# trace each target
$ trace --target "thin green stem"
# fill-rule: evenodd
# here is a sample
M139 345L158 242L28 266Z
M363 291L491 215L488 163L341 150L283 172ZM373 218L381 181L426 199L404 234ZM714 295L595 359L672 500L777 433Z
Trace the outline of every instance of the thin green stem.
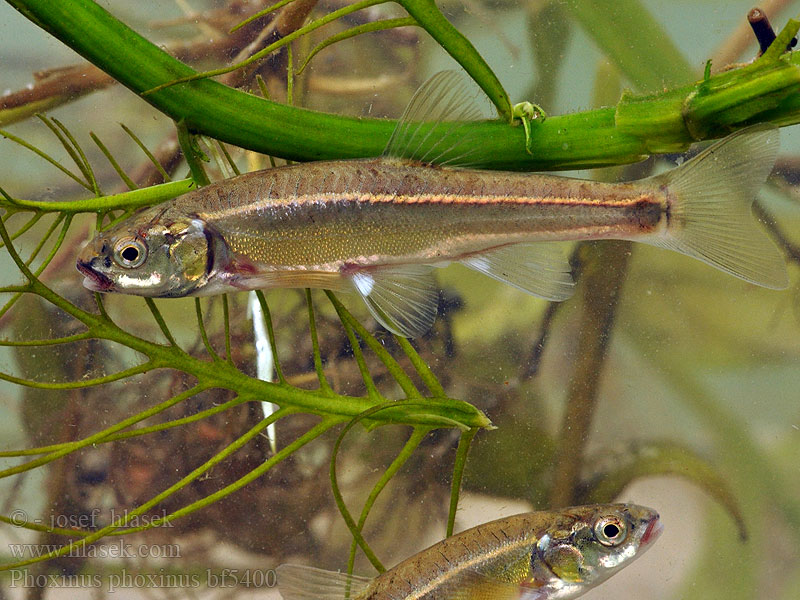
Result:
M57 168L76 182L90 191L94 191L90 185L49 155L22 139L4 130L0 130L0 135L15 142L20 145L33 152Z
M93 170L82 148L67 127L57 119L51 118L52 122L62 131L67 138L77 154L77 158L73 157L78 167L84 174L91 187L94 192L95 196L100 197L102 194Z
M225 74L243 68L266 57L274 51L311 32L341 17L375 5L384 3L390 0L361 0L361 1L334 11L298 29L269 45L240 62L229 66L180 77L143 91L143 96L148 96L180 83L185 83Z
M228 293L222 296L223 322L224 328L225 347L226 357L226 362L232 366L234 365L232 354L231 345L230 319L229 312Z
M162 176L165 183L171 182L172 180L170 176L153 154L134 132L124 124L120 123L121 126L125 132L139 147L147 157Z
M200 300L200 298L195 297L194 301L198 327L203 343L210 357L215 361L222 361L222 359L213 348L209 340L204 323L202 310Z
M81 200L60 202L46 201L33 201L17 199L13 199L13 204L6 199L0 200L0 207L6 207L21 208L45 212L56 212L73 214L105 211L111 209L136 208L153 205L175 197L189 191L195 187L194 182L188 179L151 186L118 194Z
M461 433L454 463L453 477L451 485L451 490L447 524L446 531L446 537L450 537L453 533L460 493L461 484L468 453L472 442L478 430L476 427L467 431Z
M154 520L146 526L126 529L114 533L114 535L123 535L152 528L182 517L205 507L241 489L267 472L274 466L339 423L341 419L327 418L283 448L259 466L233 483L202 499L189 504L174 512ZM172 486L135 510L145 512L207 472L221 461L230 456L263 431L271 424L293 412L287 409L280 409L260 422L218 454Z
M281 0L267 8L257 12L240 22L229 31L229 33L233 33L239 29L266 15L283 7L294 1L295 0Z
M318 338L312 299L311 296L311 290L307 288L305 292L308 314L310 332L312 343L314 366L320 386L320 390L325 393L332 393L333 391L328 382L324 372Z
M45 233L40 239L25 262L26 265L30 266L55 230L64 219L66 215L60 214L53 221Z
M108 149L98 136L92 132L90 132L90 136L123 181L130 190L138 189L138 187L134 181L128 176Z
M241 173L240 169L239 169L225 145L221 142L215 141L225 158L230 168L236 176L240 175Z
M248 398L238 397L231 400L185 417L146 427L140 427L135 430L111 434L93 442L93 445L98 445L164 431L177 427L187 425L220 413L244 403L252 401ZM62 443L21 450L4 451L0 452L0 457L9 457L32 456L59 451L70 447L70 452L74 451L72 447L73 442Z
M192 179L200 188L210 184L210 180L204 169L203 162L208 162L208 158L200 149L195 138L190 132L185 120L181 120L176 123L178 141L190 169Z
M420 27L424 28L439 45L458 62L484 91L495 106L501 117L507 122L511 122L513 118L513 111L510 100L502 85L490 67L468 39L462 34L450 23L437 6L434 0L394 0L399 4L416 20Z
M80 440L63 445L60 449L34 460L0 471L0 479L28 471L51 462L80 449L101 442L107 437L161 412L203 391L207 386L198 385L157 405L123 420L108 428Z
M396 341L408 357L422 380L433 396L444 396L445 392L440 383L430 368L420 356L409 340L400 336L395 336Z
M170 345L177 348L180 348L174 338L161 314L152 298L146 297L144 299L149 309L160 329Z
M416 26L418 22L412 17L403 17L376 21L360 25L334 35L327 38L312 49L297 70L295 75L300 75L305 69L313 58L320 52L326 48L338 42L352 38L362 34L387 30L400 27L411 26Z
M0 569L5 570L10 570L64 555L83 547L107 536L116 534L120 535L152 528L162 525L172 519L176 518L175 513L159 519L154 519L146 526L123 529L128 522L146 512L193 481L214 465L232 453L234 447L237 449L258 433L252 430L228 447L175 484L162 492L147 502L124 514L107 526L100 529L81 539L67 544L59 549L42 556L4 565ZM283 415L280 410L271 416ZM245 442L239 443L243 438L247 438ZM196 506L203 501L192 503ZM262 423L252 429L258 429Z
M51 390L62 390L83 389L117 381L150 371L161 366L151 361L149 361L140 365L123 370L113 374L100 377L75 381L52 383L40 382L28 379L16 377L2 372L0 372L0 380L31 388Z
M380 343L377 339L364 328L347 310L336 297L332 292L326 290L325 292L335 309L340 319L344 322L346 321L384 364L389 372L399 385L408 398L415 398L422 397L412 381L397 362Z
M431 428L418 427L413 429L411 435L395 459L385 471L373 487L364 505L357 525L358 531L362 531L367 518L375 502L380 494L389 482L408 460L419 445L431 430ZM357 546L355 539L351 543L347 572L352 574L354 566Z
M381 397L367 366L364 356L357 338L351 326L346 320L342 319L342 324L344 327L362 378L365 385L368 397L377 399Z
M10 236L11 240L17 239L35 225L44 215L44 213L36 211L31 217L22 227L16 231ZM5 244L0 244L1 249Z
M91 332L87 331L86 332L58 338L34 340L14 341L16 340L0 340L0 346L21 347L35 347L65 344L93 338Z

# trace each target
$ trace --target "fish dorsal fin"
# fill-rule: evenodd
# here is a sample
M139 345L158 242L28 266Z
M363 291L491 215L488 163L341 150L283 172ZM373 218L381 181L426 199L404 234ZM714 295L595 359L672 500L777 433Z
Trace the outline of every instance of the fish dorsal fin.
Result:
M477 151L476 139L465 133L467 123L485 118L485 111L481 106L488 101L482 91L461 71L441 71L430 78L416 91L397 124L384 152L384 156L412 160L425 163L455 166L465 166L471 163L470 157Z
M367 578L305 566L288 564L283 564L276 569L278 588L284 600L344 600L348 598L354 599L368 587L372 580Z
M430 330L436 317L438 305L438 289L430 265L403 265L359 271L352 276L353 284L366 303L371 313L380 324L393 333L406 337L416 337Z
M461 260L464 265L517 288L527 293L552 301L562 301L573 295L574 281L567 251L569 245L563 242L540 242L538 243L508 245Z

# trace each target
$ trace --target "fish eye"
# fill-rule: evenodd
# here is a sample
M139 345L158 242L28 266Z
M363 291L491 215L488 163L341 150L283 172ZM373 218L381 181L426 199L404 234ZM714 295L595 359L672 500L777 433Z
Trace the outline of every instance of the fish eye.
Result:
M596 523L594 529L595 535L597 539L602 545L609 546L616 546L623 542L627 537L627 525L620 517L611 515L602 517Z
M142 265L147 256L147 248L141 241L135 238L123 238L116 243L114 249L114 257L117 263L126 268L135 268Z

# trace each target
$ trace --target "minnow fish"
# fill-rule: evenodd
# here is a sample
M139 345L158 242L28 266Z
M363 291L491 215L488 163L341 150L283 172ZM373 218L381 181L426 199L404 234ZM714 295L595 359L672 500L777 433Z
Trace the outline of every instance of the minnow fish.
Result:
M575 506L560 511L526 513L483 524L450 537L413 556L373 579L364 578L295 565L281 565L277 570L278 588L284 600L484 600L562 600L575 598L601 583L647 550L662 531L658 513L651 509L630 504Z
M560 302L571 295L574 283L564 241L614 238L638 241L679 251L752 283L779 290L788 284L785 262L773 243L754 224L750 212L754 195L773 167L779 145L778 128L758 125L736 132L668 173L633 182L612 184L545 175L464 169L470 146L481 141L458 136L458 123L444 123L445 118L470 116L471 101L458 74L443 71L418 89L381 158L293 165L245 174L192 191L164 204L143 210L100 234L81 251L77 265L89 290L157 297L178 297L274 287L311 287L335 290L356 289L375 318L390 331L411 338L429 330L437 313L438 290L431 270L455 261L542 298Z

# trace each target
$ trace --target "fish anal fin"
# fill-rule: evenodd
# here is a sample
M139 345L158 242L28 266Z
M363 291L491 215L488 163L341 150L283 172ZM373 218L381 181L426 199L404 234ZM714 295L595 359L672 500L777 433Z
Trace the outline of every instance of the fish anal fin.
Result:
M277 581L279 590L284 600L344 600L348 598L354 600L365 591L373 580L343 573L324 570L312 567L288 564L282 564L277 569Z
M753 199L774 165L779 148L779 133L777 127L769 125L756 125L732 134L675 169L647 180L666 190L668 201L668 222L665 231L640 240L654 245L671 249L693 257L752 283L774 289L785 289L788 284L785 260L775 245L756 224L751 213Z
M539 242L535 243L508 245L466 258L461 261L464 265L517 288L527 293L552 301L562 301L573 295L574 281L568 253L569 244L562 242Z
M415 93L398 122L384 152L384 156L405 159L434 164L446 164L452 166L465 166L471 164L471 157L481 145L474 136L465 135L464 127L465 123L486 118L483 105L487 103L486 97L465 73L458 71L440 71L427 80Z
M438 305L438 288L430 266L424 265L404 265L357 270L350 275L355 288L365 301L371 313L380 324L393 333L406 337L418 337L430 329L436 317Z

